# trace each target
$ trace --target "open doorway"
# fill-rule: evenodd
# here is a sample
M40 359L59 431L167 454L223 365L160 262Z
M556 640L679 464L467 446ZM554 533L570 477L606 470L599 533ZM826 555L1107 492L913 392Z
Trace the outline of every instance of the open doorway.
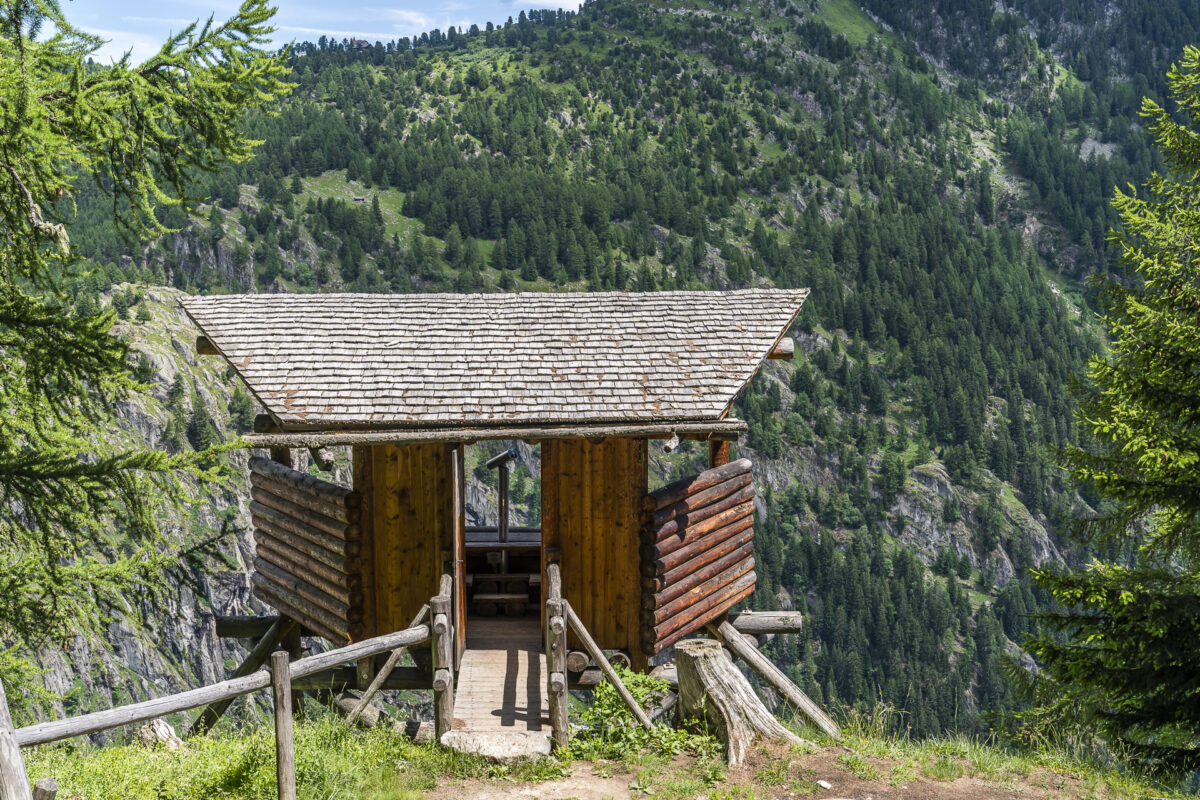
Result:
M542 533L541 522L540 445L514 441L486 441L467 447L465 454L465 517L464 577L467 616L482 618L537 618L539 614Z

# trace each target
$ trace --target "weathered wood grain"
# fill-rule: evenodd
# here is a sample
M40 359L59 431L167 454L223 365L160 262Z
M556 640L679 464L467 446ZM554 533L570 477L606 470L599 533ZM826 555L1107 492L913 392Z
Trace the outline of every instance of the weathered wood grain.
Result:
M678 502L688 496L702 491L743 473L748 473L751 469L751 463L747 458L739 460L686 477L666 485L648 494L643 503L643 507L648 511L655 511Z

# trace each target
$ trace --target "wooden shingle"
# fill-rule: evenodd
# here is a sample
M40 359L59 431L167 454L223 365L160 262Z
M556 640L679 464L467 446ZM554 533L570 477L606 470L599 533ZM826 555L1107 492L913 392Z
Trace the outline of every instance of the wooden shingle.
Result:
M712 421L720 418L797 316L809 290L751 289L725 292L449 294L394 295L340 294L225 295L186 298L183 308L285 430Z

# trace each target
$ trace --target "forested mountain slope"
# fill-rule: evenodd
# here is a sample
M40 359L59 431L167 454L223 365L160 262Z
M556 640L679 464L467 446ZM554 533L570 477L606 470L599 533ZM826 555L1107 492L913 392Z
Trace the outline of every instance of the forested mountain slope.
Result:
M1064 558L1055 520L1087 501L1065 488L1048 456L1076 436L1066 384L1098 346L1079 277L1106 265L1107 195L1114 184L1140 180L1154 164L1133 123L1136 96L1158 80L1129 70L1161 67L1185 32L1172 13L1195 19L1187 3L1168 3L1136 34L1156 44L1144 61L1142 40L1081 19L1075 4L1023 2L1009 14L968 3L815 2L593 2L574 13L532 12L494 28L441 32L360 49L324 39L299 45L292 61L297 88L275 116L254 117L248 126L264 144L251 162L223 170L195 188L211 199L189 215L167 208L162 217L180 233L134 248L99 221L106 209L82 204L73 237L99 269L75 287L82 303L118 280L168 284L187 291L463 291L727 288L756 285L814 289L796 332L804 353L794 364L770 364L738 404L761 482L756 606L805 608L806 634L773 644L775 654L822 703L870 706L880 699L906 710L914 733L988 728L980 712L1013 704L997 666L1041 602L1025 576L1030 565ZM659 469L680 468L657 454Z

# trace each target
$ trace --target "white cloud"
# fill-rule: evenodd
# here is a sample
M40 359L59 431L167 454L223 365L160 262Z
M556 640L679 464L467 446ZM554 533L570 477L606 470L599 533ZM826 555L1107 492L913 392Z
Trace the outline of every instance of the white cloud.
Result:
M364 30L338 30L297 26L279 25L277 30L295 33L317 36L324 35L337 38L361 38L373 41L387 41L397 38L402 34L395 32L372 32Z

